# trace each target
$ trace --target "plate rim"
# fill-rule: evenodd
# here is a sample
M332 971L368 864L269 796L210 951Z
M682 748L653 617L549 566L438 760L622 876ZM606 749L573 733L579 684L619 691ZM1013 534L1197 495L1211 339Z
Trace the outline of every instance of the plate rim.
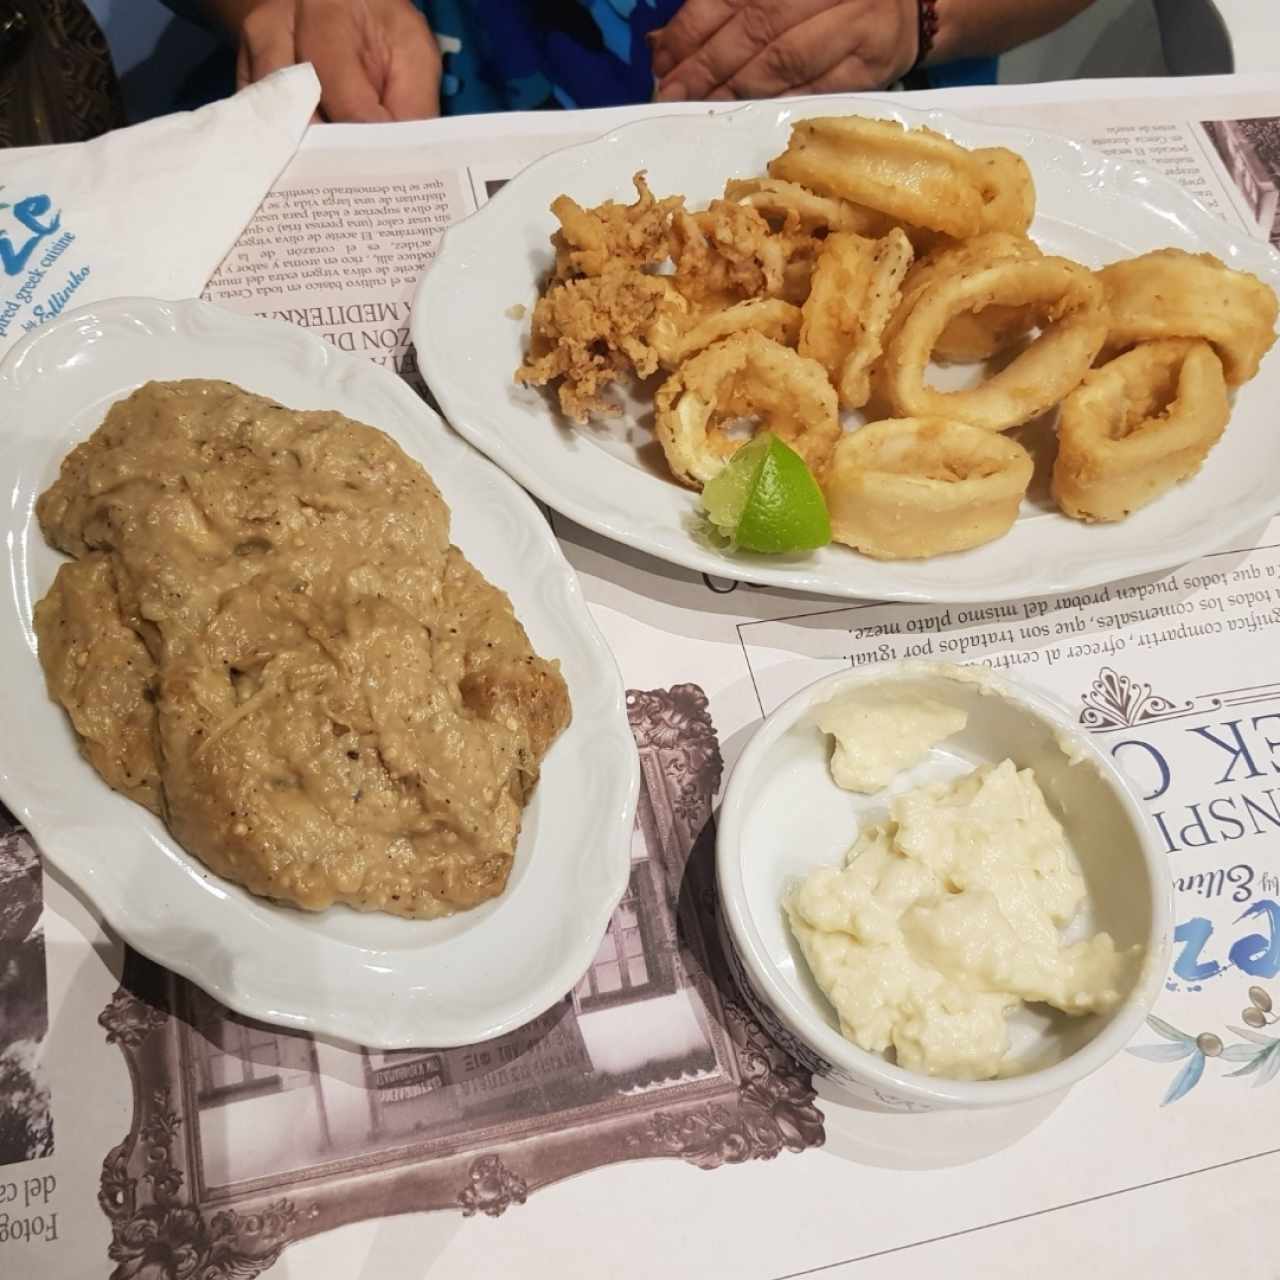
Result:
M81 874L73 838L57 831L58 816L31 807L14 773L8 751L0 747L0 797L30 835L44 860L118 937L142 955L186 979L237 1014L289 1030L377 1050L457 1048L488 1041L523 1026L569 995L590 965L615 908L625 892L630 870L630 836L639 796L640 766L627 715L626 687L616 656L588 607L581 581L548 523L529 494L456 431L402 380L387 368L335 348L316 335L283 322L237 312L197 298L176 301L126 295L89 303L67 311L19 340L0 359L0 401L17 393L14 381L45 345L87 322L161 318L168 332L182 337L182 325L190 316L210 319L235 333L242 343L257 337L263 347L286 340L339 379L379 383L426 437L435 432L453 438L458 467L482 468L515 515L531 532L562 589L558 601L589 656L598 697L608 696L609 722L590 721L592 735L614 729L619 751L606 780L610 794L582 829L586 837L613 830L617 847L607 892L599 895L589 916L575 919L571 939L550 975L518 999L521 1007L486 1025L424 1035L422 1028L408 1029L408 1017L388 1022L387 1010L413 1010L401 987L391 987L381 1002L320 1002L306 1009L279 1008L272 994L270 955L257 949L256 998L200 969L197 952L157 945L131 928L128 904L102 889L97 877ZM28 454L27 443L0 430L0 483L15 480ZM0 614L26 634L30 628L16 591L10 591ZM4 566L11 583L27 539L15 539ZM188 864L220 884L230 885L183 848ZM425 468L428 464L406 440L395 442ZM33 649L33 675L44 689L44 677ZM162 822L165 839L180 850L181 845ZM100 781L104 799L117 794ZM65 715L50 699L50 714ZM317 945L328 946L335 940L321 936ZM140 821L153 817L139 806ZM452 510L458 505L441 489Z
M1004 578L975 587L923 586L885 589L875 584L834 582L827 574L809 568L781 566L765 556L731 559L703 548L690 533L679 543L662 546L646 538L639 520L629 528L577 496L563 496L550 469L529 465L504 447L502 422L467 398L460 382L452 378L427 318L431 295L438 287L444 295L456 281L446 277L466 270L471 259L449 259L447 247L483 234L495 205L505 212L536 179L598 149L626 142L628 132L665 126L697 126L712 120L745 122L757 115L786 117L801 108L805 118L825 108L833 113L854 114L864 105L875 115L948 132L948 124L979 129L993 137L989 145L1053 146L1074 153L1079 161L1103 164L1117 181L1161 193L1198 233L1208 225L1248 269L1267 274L1280 294L1280 251L1248 239L1173 180L1146 165L1106 154L1090 144L1048 130L988 122L936 107L913 107L880 94L810 96L787 100L766 100L696 115L653 114L623 123L595 138L558 147L522 168L480 208L444 229L438 248L415 288L409 322L420 370L447 422L527 491L585 528L664 563L702 574L825 598L907 604L1002 603L1092 589L1138 575L1165 572L1224 549L1280 511L1280 491L1270 514L1263 518L1253 508L1225 510L1216 522L1202 522L1169 552L1153 550L1138 563L1123 561L1102 572L1039 578L1028 588ZM1052 559L1041 568L1042 575L1056 573Z

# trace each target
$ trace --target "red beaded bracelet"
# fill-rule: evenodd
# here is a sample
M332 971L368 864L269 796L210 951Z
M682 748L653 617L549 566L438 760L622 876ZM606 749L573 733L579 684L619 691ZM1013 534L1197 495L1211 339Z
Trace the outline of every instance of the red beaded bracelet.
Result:
M917 55L913 69L921 67L932 50L939 25L937 10L938 0L918 0L918 44Z

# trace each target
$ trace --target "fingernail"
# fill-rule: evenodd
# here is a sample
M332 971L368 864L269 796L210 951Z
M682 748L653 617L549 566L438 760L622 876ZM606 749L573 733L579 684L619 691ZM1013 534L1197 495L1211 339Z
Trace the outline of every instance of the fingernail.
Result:
M684 85L677 81L673 81L659 86L656 100L670 102L685 101L688 95Z

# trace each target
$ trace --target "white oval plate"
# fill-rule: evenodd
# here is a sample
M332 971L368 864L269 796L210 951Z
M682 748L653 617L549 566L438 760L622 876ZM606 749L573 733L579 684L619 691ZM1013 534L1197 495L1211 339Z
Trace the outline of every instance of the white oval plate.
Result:
M398 377L291 326L234 314L205 303L122 299L71 312L20 343L0 365L0 488L8 497L0 523L6 543L11 588L0 608L0 668L5 674L6 732L0 740L0 795L29 827L49 861L79 886L126 941L242 1014L379 1048L448 1047L481 1041L522 1025L565 996L586 970L626 884L639 772L617 665L586 608L575 576L534 502L447 428ZM317 914L276 906L218 878L176 843L158 818L108 788L78 753L66 716L47 696L31 623L32 604L44 594L63 558L45 544L34 516L34 499L56 476L64 454L98 427L108 406L148 379L222 378L298 409L334 409L383 430L429 470L452 509L452 538L488 578L508 593L538 652L560 659L573 703L572 724L550 750L520 838L509 886L502 897L452 918L422 923L337 907Z
M1280 355L1271 354L1258 377L1238 394L1230 428L1195 479L1119 525L1088 526L1056 514L1041 482L1008 537L972 551L918 562L878 563L837 545L790 560L713 550L690 535L698 498L669 478L640 405L613 423L577 429L553 412L545 394L513 385L529 321L508 316L513 303L531 307L552 257L547 238L557 225L548 205L564 191L586 206L611 198L631 202L633 172L645 168L655 194L684 193L693 207L720 195L726 178L761 174L768 159L785 148L792 123L807 116L856 113L936 128L967 147L1007 146L1024 155L1037 181L1039 213L1031 232L1045 249L1093 266L1167 245L1211 253L1280 286L1280 256L1231 229L1168 179L1055 135L988 125L888 102L834 97L750 105L727 113L648 119L546 157L517 175L484 208L446 231L440 251L419 285L410 323L420 366L448 421L526 488L577 522L651 555L706 573L834 596L927 602L1000 600L1081 588L1136 574L1166 569L1225 546L1274 514L1280 492L1280 438L1272 421L1280 390Z

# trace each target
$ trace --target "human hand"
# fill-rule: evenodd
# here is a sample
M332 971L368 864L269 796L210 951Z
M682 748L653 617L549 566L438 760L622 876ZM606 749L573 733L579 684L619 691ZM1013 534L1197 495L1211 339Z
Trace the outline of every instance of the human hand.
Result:
M916 62L918 38L918 6L914 0L736 0L686 0L670 23L650 36L654 74L659 78L658 99L664 101L777 97L788 94L853 91L882 87L901 77Z
M306 61L313 65L321 84L320 112L330 121L366 122L425 118L438 116L441 57L429 27L410 0L249 0L232 21L239 34L237 69L238 88L254 82L283 67Z

